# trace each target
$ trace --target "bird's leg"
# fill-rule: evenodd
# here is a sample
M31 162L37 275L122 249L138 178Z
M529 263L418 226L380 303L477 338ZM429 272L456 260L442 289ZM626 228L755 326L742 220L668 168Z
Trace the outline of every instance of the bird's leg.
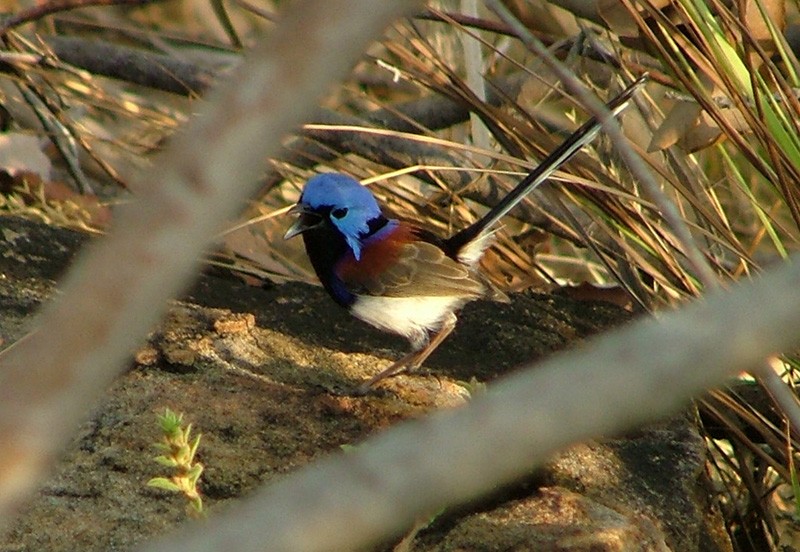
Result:
M367 393L374 385L383 379L397 375L408 368L410 366L414 364L416 358L420 353L422 351L411 351L384 370L359 386L356 391L360 395Z
M426 360L450 334L455 327L457 320L455 314L449 313L441 328L437 333L423 349L417 352L417 356L413 360L413 362L409 363L408 369L414 369L422 365Z
M454 329L457 319L455 315L450 313L443 323L440 329L423 349L409 353L372 378L367 381L360 386L357 391L361 394L368 392L374 385L383 379L397 375L403 371L419 367L434 351L446 338Z

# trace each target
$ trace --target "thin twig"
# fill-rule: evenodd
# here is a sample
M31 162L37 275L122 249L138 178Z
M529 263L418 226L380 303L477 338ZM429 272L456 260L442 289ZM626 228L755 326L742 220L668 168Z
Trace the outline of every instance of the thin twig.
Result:
M232 21L224 4L224 0L210 0L210 3L214 12L217 17L220 24L226 33L232 45L235 49L240 50L243 48L243 43Z
M453 21L462 26L509 36L516 36L515 31L506 24L488 19L480 18L455 12L445 12L432 8L428 8L425 12L415 15L415 19L445 22L449 22Z
M46 3L37 5L19 12L6 19L0 27L0 37L4 36L10 30L23 24L36 21L53 14L91 6L126 5L133 5L138 6L156 2L157 0L52 0Z
M49 138L63 159L68 171L82 194L90 194L94 192L80 164L75 137L72 133L60 120L45 100L42 94L37 91L32 82L18 82L17 89L35 114L46 131Z
M797 398L786 383L782 380L778 374L783 368L783 364L776 356L771 356L764 364L758 373L759 377L759 382L768 392L770 396L790 422L789 427L796 440L800 441L800 408Z

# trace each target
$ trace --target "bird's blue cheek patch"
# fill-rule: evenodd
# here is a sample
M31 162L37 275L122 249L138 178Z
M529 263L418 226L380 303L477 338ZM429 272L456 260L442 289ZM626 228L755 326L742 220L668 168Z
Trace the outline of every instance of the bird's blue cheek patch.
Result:
M356 260L360 260L362 251L362 243L361 239L369 233L369 219L359 211L352 209L345 219L337 220L334 219L333 223L341 233L354 256Z
M361 251L362 245L358 238L355 238L350 236L346 236L346 241L353 254L354 258L358 261L362 260L361 259Z

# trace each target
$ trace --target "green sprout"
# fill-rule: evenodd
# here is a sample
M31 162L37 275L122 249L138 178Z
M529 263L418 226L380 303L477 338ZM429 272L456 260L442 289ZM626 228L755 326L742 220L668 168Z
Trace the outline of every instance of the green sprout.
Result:
M149 480L146 485L172 492L178 492L184 494L188 500L187 512L190 517L199 518L204 516L202 498L198 489L198 482L203 471L203 465L195 461L195 457L201 438L199 434L192 440L190 436L192 427L190 423L183 429L183 414L178 414L167 408L163 415L156 415L163 434L162 442L156 443L155 447L160 450L163 454L154 458L156 462L166 467L174 469L175 474L170 477L156 477Z
M469 381L459 380L456 383L466 390L469 395L470 399L475 397L475 396L487 392L487 385L479 380L473 376Z

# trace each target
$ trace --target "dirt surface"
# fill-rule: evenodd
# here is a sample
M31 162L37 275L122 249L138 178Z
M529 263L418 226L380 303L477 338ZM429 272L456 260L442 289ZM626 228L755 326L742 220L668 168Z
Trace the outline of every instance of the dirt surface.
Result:
M538 359L630 318L628 314L614 305L532 293L517 294L509 304L478 301L465 307L454 335L426 362L427 373L389 379L374 395L355 397L347 392L405 352L405 342L372 329L336 307L320 288L297 284L256 288L228 275L204 274L183 300L174 302L168 316L135 354L129 370L118 378L77 433L58 468L8 534L0 538L0 551L125 550L186 520L183 498L144 485L150 478L167 474L153 459L159 434L154 415L168 407L183 414L203 436L198 459L205 465L201 490L210 516L258 486L405 419L421 416L430 410L458 406L468 400L471 379L487 383L524 362ZM625 437L582 444L556 457L547 467L487 498L449 510L405 535L405 550L730 550L719 517L704 495L704 446L690 413ZM6 344L23 335L31 313L53 293L58 278L86 238L80 234L14 218L3 218L0 245L0 335ZM404 536L399 535L378 549L392 549Z

